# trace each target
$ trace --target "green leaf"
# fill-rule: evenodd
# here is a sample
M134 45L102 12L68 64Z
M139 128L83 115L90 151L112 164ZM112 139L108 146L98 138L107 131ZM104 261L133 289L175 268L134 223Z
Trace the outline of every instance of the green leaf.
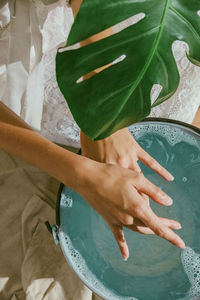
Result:
M57 54L56 61L56 71L58 84L67 101L74 118L82 131L92 139L101 139L106 137L118 130L134 123L149 115L151 108L151 89L154 84L162 85L162 90L154 105L158 105L172 96L178 87L180 78L175 60L172 51L172 43L176 40L185 41L189 47L188 59L193 63L200 66L200 18L197 12L200 10L200 0L84 0L70 32L65 49L60 49ZM144 13L145 17L140 21L113 35L91 44L77 49L70 49L71 46L138 13ZM125 54L125 59L118 63L114 64L89 79L76 83L80 77L98 68L108 64Z

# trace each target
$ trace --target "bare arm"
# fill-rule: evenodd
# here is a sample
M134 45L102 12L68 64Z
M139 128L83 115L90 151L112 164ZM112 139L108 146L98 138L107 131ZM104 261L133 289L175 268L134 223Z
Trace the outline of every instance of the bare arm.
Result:
M38 167L72 188L74 188L77 184L77 177L81 177L81 168L77 170L77 166L80 166L82 161L84 163L84 158L68 151L51 142L36 132L31 129L25 122L6 106L0 101L0 148L13 155L17 156Z
M124 259L129 257L127 245L122 233L122 226L129 226L130 229L143 233L150 234L155 233L181 248L185 247L184 242L170 229L179 228L180 224L176 221L159 218L154 214L146 202L141 196L141 192L145 193L158 203L165 205L170 201L166 194L147 180L140 174L133 171L109 164L99 163L85 157L70 152L54 144L34 131L22 120L0 101L0 148L27 161L48 173L76 191L107 221L118 243Z
M88 161L90 160L70 152L49 141L36 132L26 123L10 109L0 101L0 148L13 155L17 156L38 167L72 188L77 187L77 177L81 178L81 162ZM72 5L75 16L82 1L80 0L73 0Z

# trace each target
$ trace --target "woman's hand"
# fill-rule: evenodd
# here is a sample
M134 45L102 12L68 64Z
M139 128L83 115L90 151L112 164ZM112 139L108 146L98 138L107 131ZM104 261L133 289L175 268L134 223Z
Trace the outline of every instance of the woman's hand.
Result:
M136 182L140 181L140 188L143 187L142 189L138 189L138 183L134 186L137 192L137 204L142 206L140 212L144 211L143 205L148 213L148 222L145 223L141 214L139 219L135 214L131 227L122 222L120 224L116 222L116 215L115 218L115 223L112 223L108 220L106 220L110 227L119 245L121 251L124 258L128 258L128 249L126 241L124 240L123 229L123 225L139 233L148 234L156 233L161 237L163 228L179 229L181 227L179 223L175 221L162 218L155 219L156 216L151 209L149 205L149 196L158 203L162 205L168 205L172 204L169 197L162 192L159 188L155 186L150 182L141 174L141 170L138 164L138 160L142 161L146 165L151 168L168 181L173 181L173 176L154 159L145 151L142 149L132 136L128 129L123 129L103 140L95 141L91 141L85 134L81 132L81 139L82 155L97 161L120 166L127 169L134 171L133 175ZM155 222L159 222L159 229L158 226L154 232L151 222ZM168 199L168 204L161 200L158 195L165 195L166 200ZM121 215L120 209L118 207L118 214ZM124 172L122 168L120 172ZM151 193L153 189L154 194ZM164 238L168 239L166 235ZM156 196L156 192L159 194ZM128 198L126 202L129 202ZM153 228L156 224L154 223Z
M145 234L156 234L172 243L180 248L185 248L185 245L181 238L171 230L181 228L180 224L176 221L158 217L151 209L148 203L148 196L152 198L156 203L167 206L172 204L172 199L164 193L161 189L157 187L145 178L142 173L138 173L128 169L123 168L117 165L100 163L87 159L81 167L83 175L79 185L76 189L82 196L105 220L108 224L118 244L123 257L126 260L129 256L128 247L123 232L123 226L127 227L132 230Z
M106 163L117 164L125 168L131 169L137 172L142 172L137 162L139 160L152 169L168 181L172 181L174 179L172 175L145 151L142 149L132 136L128 129L126 128L118 131L112 135L105 139L96 141L92 141L81 131L81 141L82 155L97 161Z
M68 151L49 141L32 130L26 123L7 107L0 102L0 148L11 154L21 158L41 169L56 178L82 195L87 202L107 221L118 243L124 259L128 259L128 248L123 235L123 226L142 233L155 233L171 242L181 248L185 247L183 241L170 229L177 229L181 227L178 222L157 217L152 211L148 204L148 199L147 195L160 204L169 205L173 202L168 196L146 179L143 175L131 170L126 169L116 165L101 163L95 161Z

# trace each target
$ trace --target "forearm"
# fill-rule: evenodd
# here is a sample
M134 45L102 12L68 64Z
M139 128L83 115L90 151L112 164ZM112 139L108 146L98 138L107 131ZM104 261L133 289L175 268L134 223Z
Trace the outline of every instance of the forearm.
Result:
M4 105L0 102L0 148L11 154L16 156L30 163L51 175L60 181L74 189L82 179L83 175L83 170L86 166L86 164L83 157L66 150L51 142L34 131L27 124Z

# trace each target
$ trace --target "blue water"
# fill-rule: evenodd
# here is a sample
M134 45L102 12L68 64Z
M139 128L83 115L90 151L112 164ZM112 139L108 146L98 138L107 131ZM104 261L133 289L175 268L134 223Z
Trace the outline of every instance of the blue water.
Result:
M133 135L144 149L172 173L176 179L172 182L168 182L140 162L141 168L148 179L161 188L173 198L174 204L170 207L163 207L151 201L151 208L160 216L178 220L182 225L182 229L177 232L184 240L188 248L182 251L168 242L156 236L145 236L125 229L125 235L129 246L130 256L127 262L123 261L117 245L106 223L81 197L69 188L65 187L62 194L60 211L61 215L60 242L65 256L72 267L84 282L99 295L105 299L172 300L179 299L200 299L200 288L197 283L191 295L191 288L193 278L191 274L192 264L200 252L200 137L195 133L179 125L169 125L162 123L147 123L133 125L130 129ZM188 265L184 265L189 260L191 268L188 272ZM196 253L189 251L194 248ZM197 258L194 263L198 264Z

